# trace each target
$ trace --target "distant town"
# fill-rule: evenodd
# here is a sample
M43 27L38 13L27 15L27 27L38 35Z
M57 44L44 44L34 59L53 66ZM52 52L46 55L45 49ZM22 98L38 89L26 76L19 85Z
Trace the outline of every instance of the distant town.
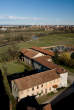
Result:
M28 30L30 29L31 30L36 30L40 29L38 30L51 31L56 31L54 30L59 31L57 30L62 31L69 31L74 32L74 25L0 25L0 31L15 31L13 30L18 31L19 31L23 30L21 31L25 30L23 31Z

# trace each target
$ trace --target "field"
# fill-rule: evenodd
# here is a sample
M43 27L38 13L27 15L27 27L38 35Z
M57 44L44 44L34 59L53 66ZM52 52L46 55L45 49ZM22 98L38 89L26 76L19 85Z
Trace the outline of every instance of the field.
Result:
M28 41L26 41L16 42L16 45L19 49L20 50L23 48L29 48L33 46L40 46L38 47L42 46L46 46L61 45L73 45L74 43L74 33L62 33L64 34L60 33L54 33L50 34L52 33L46 34L46 36L42 35L44 36L36 36L39 38L35 39L30 38L32 37L32 32L31 35ZM8 72L9 73L10 71L10 74L14 72L22 72L20 71L22 70L23 71L24 70L23 66L19 65L21 64L12 63L11 64L7 64L7 67L9 67ZM10 48L10 45L5 46L1 47L0 48L0 54L2 53L6 54L5 53L7 50L9 46ZM72 71L70 72L74 72L74 69L69 69L69 68L67 69ZM29 35L27 34L29 38L30 33L29 31ZM14 67L14 71L13 70Z
M13 61L4 63L0 63L0 69L4 70L2 69L5 69L2 67L5 67L7 72L7 75L9 75L23 72L26 70L31 70L32 68L24 64L26 63L22 62L24 63L19 62L16 60L17 61Z
M64 34L60 33L54 33L50 34L52 33L46 34L46 36L42 35L44 36L36 36L39 38L35 39L30 38L33 37L32 36L32 32L30 37L29 39L30 32L29 31L29 36L27 33L29 40L27 41L16 42L16 45L20 51L22 48L29 48L33 46L40 46L38 47L42 46L46 46L61 45L73 45L74 43L74 33L62 33ZM11 70L12 72L21 72L21 68L23 72L23 68L24 69L20 64L12 63L10 64L12 65L8 64L7 65L10 69L7 71L10 72L9 70ZM4 55L7 50L9 46L10 48L10 45L5 46L1 47L0 48L0 55L2 52ZM14 70L11 68L14 68L15 71L12 71ZM73 72L74 70L70 71ZM16 71L15 69L16 67Z
M54 34L48 34L44 36L38 36L38 39L34 40L36 39L32 39L31 36L28 41L23 41L14 43L19 47L19 49L24 48L29 48L33 46L47 46L60 45L73 45L74 43L74 33L62 33L64 34L56 33L58 34L52 33ZM6 52L6 51L10 45L5 46L1 47L0 48L0 53Z
M69 34L50 34L46 36L40 37L36 40L33 40L29 42L22 42L18 44L19 48L29 48L33 46L47 46L60 45L73 45L74 43L74 33L70 34L72 33L67 33Z
M5 65L7 69L7 73L10 74L17 73L24 72L25 67L24 66L24 65L18 63L13 61L14 62L8 62L5 64L0 64L0 68L2 68L3 65Z

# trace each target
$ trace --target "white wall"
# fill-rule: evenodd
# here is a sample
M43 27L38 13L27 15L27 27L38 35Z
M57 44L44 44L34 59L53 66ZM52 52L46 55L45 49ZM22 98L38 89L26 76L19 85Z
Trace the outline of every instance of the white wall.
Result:
M60 87L67 87L68 83L67 85L68 73L67 71L66 73L60 74Z
M60 83L60 78L56 79L55 80L44 83L37 86L35 86L31 88L25 90L19 91L18 95L19 99L19 100L23 98L28 96L37 95L37 97L41 95L43 95L51 92L56 90L57 89L53 88L53 85L56 85L54 84L58 85L58 88ZM31 89L34 88L34 90ZM43 85L43 86L42 87L42 85ZM37 87L38 87L38 88L37 89Z
M12 83L12 93L15 98L17 98L18 96L19 100L23 98L28 96L37 95L37 96L43 95L47 93L49 93L56 90L57 89L53 88L53 85L57 85L58 87L56 88L63 87L67 87L67 83L68 73L67 71L66 73L60 74L60 78L58 78L54 80L47 82L44 83L33 87L25 90L21 90L19 91L15 83L14 82L13 80ZM34 88L34 90L31 89ZM42 87L42 85L43 85L43 86ZM37 89L37 87L38 87L38 88ZM41 95L39 95L39 94L40 94Z
M10 82L12 83L12 93L15 99L16 98L18 97L18 89L15 83L13 82L15 81Z
M40 53L39 53L32 58L34 58L41 57L39 56L44 56L44 54Z

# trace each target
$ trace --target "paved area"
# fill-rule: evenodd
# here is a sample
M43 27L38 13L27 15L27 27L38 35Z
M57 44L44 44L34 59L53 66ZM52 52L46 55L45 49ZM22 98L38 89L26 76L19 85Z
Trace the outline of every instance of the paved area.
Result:
M58 96L63 93L64 90L61 91L56 94L50 99L44 102L43 103L43 104L48 103L49 103L53 100ZM70 85L73 83L74 83L74 77L73 73L70 73L68 77L68 81ZM74 87L72 90L72 87L69 91L68 89L68 93L67 91L65 95L67 95L71 92L72 92L73 89L74 91ZM59 97L62 98L62 97L63 96Z
M64 89L62 90L58 92L56 92L58 93L53 96L48 100L42 103L43 104L49 103L58 96L64 91Z

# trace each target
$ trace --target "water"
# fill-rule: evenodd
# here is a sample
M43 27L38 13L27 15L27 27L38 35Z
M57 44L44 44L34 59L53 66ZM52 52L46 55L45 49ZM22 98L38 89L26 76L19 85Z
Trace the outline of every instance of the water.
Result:
M37 40L38 38L38 36L33 36L32 38L33 40Z

